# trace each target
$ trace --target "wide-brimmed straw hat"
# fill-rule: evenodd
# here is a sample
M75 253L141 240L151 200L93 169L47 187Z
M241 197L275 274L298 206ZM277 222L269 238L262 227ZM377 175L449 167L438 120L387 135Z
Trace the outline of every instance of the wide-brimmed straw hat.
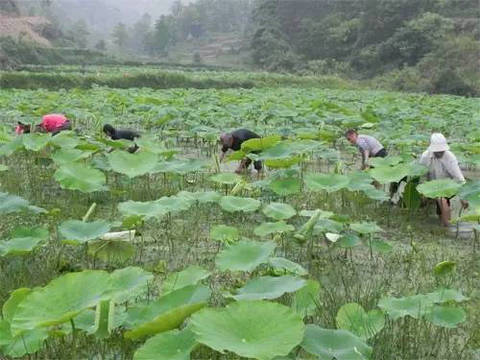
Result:
M428 151L433 152L440 152L447 151L449 150L449 146L446 139L443 134L439 133L433 133L431 136L430 143L430 147L429 145Z

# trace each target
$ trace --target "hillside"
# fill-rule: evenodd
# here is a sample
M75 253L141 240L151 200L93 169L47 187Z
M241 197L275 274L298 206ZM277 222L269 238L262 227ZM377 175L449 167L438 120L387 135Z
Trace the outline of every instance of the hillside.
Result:
M5 37L10 37L17 41L20 40L26 40L37 44L44 47L51 47L51 43L44 35L45 30L52 24L44 17L24 17L10 16L6 14L0 14L0 36Z

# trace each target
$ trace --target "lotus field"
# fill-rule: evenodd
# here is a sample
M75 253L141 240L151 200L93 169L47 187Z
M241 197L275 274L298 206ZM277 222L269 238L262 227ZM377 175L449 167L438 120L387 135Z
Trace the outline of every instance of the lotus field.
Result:
M124 359L147 360L228 359L289 360L297 359L348 360L480 359L480 103L478 99L383 92L304 88L204 89L115 89L95 87L84 90L0 90L0 306L0 359ZM427 181L418 157L427 147L432 131L444 133L468 180L464 185L448 180ZM349 127L375 136L387 147L389 157L371 160L372 169L360 172L358 151L342 137ZM37 123L43 114L65 112L75 129L54 136L36 133L14 136L16 122ZM263 137L249 140L219 163L218 139L221 132L247 127ZM107 140L100 130L105 123L141 131L137 153L127 153L128 142ZM453 197L455 234L440 227L433 197ZM245 156L264 162L265 171L234 174L235 165ZM389 183L407 180L403 194L395 204L390 201ZM454 207L459 198L470 202L467 211ZM461 236L464 225L472 229L468 236Z

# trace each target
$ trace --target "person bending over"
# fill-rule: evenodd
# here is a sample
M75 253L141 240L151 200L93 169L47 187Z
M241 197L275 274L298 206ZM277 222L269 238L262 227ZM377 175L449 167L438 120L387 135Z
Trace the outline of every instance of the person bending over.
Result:
M428 167L428 180L443 179L447 179L449 178L462 183L466 181L459 167L457 159L454 154L450 151L446 140L443 134L439 133L432 133L430 141L430 145L420 158L420 163ZM450 198L436 198L437 214L440 218L442 225L448 227L450 223L451 215ZM467 209L468 206L468 202L461 200L462 206Z
M236 151L241 150L241 144L245 141L255 138L261 138L258 134L246 129L239 129L229 133L223 133L220 137L220 141L222 145L220 159L222 162L226 153L229 149ZM252 160L248 158L244 158L235 172L240 173L248 168L252 162ZM262 161L254 161L254 167L259 173L262 169Z
M42 123L35 125L35 132L50 133L54 136L60 132L66 130L70 130L72 129L70 120L66 118L66 116L62 114L49 114L42 117ZM31 125L20 122L19 121L15 131L18 135L31 132Z
M137 132L132 130L124 129L115 129L112 125L108 124L105 124L103 128L103 132L109 137L113 140L119 140L123 139L131 141L135 141L135 138L139 138L140 134ZM139 148L135 143L134 145L128 148L127 151L131 153L132 153L136 152Z
M368 159L371 157L387 157L387 152L381 143L375 138L371 136L367 135L362 135L358 134L356 130L351 129L345 132L345 136L350 143L357 146L361 154L362 158L362 170L368 168Z

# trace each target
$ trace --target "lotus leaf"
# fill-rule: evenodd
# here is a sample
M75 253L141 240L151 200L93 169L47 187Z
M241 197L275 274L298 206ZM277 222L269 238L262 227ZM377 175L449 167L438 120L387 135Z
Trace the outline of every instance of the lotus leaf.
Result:
M116 303L122 303L140 295L147 290L148 282L153 279L153 275L139 267L128 267L116 270L110 274L109 288L104 289L103 297Z
M101 191L106 189L105 185L106 181L105 175L100 171L80 163L63 164L55 173L54 176L63 188L71 190L77 190L87 193L97 191Z
M323 190L329 193L337 191L347 187L350 182L350 180L347 176L339 174L307 174L305 177L305 182L308 188L313 191L321 191Z
M252 212L257 210L261 205L260 201L252 198L247 198L232 196L224 196L220 201L220 205L223 210L230 212L242 211L245 212Z
M64 275L53 280L45 287L34 290L19 304L11 323L11 331L14 336L18 335L28 330L56 325L60 324L69 320L77 315L85 309L94 306L100 301L105 290L109 288L109 274L102 271L98 271L89 270L84 272L71 273ZM42 312L37 310L42 308Z
M111 226L108 222L102 220L90 222L85 222L77 220L69 220L62 223L59 227L59 233L64 237L66 241L76 243L84 243L89 241L95 239L99 238L110 230Z
M376 168L377 167L389 167L394 166L402 162L403 160L401 156L388 156L384 158L378 157L370 158L369 160L370 164Z
M143 175L149 173L154 169L157 164L158 160L158 156L155 154L150 152L144 151L137 152L132 154L125 151L115 151L107 155L108 160L113 171L124 174L131 178Z
M184 197L189 199L193 201L197 201L200 203L208 203L217 202L221 199L222 195L214 191L196 192L195 193L184 191L182 191L177 194L178 197Z
M271 203L264 207L263 212L266 216L272 218L276 220L285 220L290 218L296 215L296 211L291 205L282 203Z
M399 164L395 166L389 166L375 167L369 171L370 175L381 184L385 184L393 182L397 182L408 175L410 167L406 164Z
M378 306L384 311L394 320L402 317L409 316L418 319L428 313L431 309L433 303L429 297L425 295L412 295L414 296L402 297L404 298L386 297L379 300Z
M158 205L162 208L165 213L174 213L187 210L191 207L192 203L192 202L183 197L173 196L169 196L171 197L163 197L159 199L156 201Z
M243 300L252 300L275 299L286 293L291 293L296 291L306 285L306 281L297 277L287 275L287 276L276 277L264 276L252 279L247 282L245 286L236 290L236 295L232 295L231 297L238 301Z
M190 360L190 353L197 344L195 340L193 332L187 328L181 331L173 330L159 334L147 340L134 354L134 360Z
M268 261L268 259L275 249L275 243L270 241L266 242L259 242L243 240L228 247L219 253L216 259L216 266L222 271L230 270L231 271L252 271L259 265Z
M350 191L354 191L367 190L372 188L372 177L366 172L362 171L359 171L348 174L349 182L348 186L347 187Z
M290 167L294 165L299 163L302 159L300 156L295 156L291 157L278 159L271 159L265 160L265 165L270 168L275 169L289 168Z
M30 150L36 152L37 152L44 148L48 143L50 139L50 136L43 134L37 134L34 133L30 134L25 134L23 137L23 144L26 150Z
M212 227L210 232L210 236L212 240L218 241L229 244L234 242L240 238L239 233L238 228L225 225L218 225Z
M273 267L274 269L279 270L290 273L295 275L304 276L308 274L308 273L301 265L284 258L280 257L273 257L268 260L269 265Z
M299 179L295 178L280 178L270 182L269 187L272 191L281 196L285 196L299 193L301 188L301 183Z
M249 152L258 151L262 151L272 147L281 141L281 137L277 135L271 135L273 136L269 136L262 138L258 138L250 139L246 141L243 142L241 146L241 150L247 153Z
M71 148L67 148L63 149L63 148L58 150L53 153L51 157L54 162L58 165L61 165L70 163L83 159L87 158L93 153Z
M457 290L453 289L446 289L442 288L433 292L426 294L433 303L442 304L440 303L451 302L461 302L466 301L469 299L462 294L462 293Z
M12 238L7 241L0 241L0 255L22 255L30 252L40 243L48 239L49 233L47 229L43 228L32 228L20 227L11 233Z
M458 183L451 179L440 179L438 180L434 180L418 185L417 188L418 192L429 198L451 197L457 194L462 185Z
M210 177L210 180L221 184L232 185L237 183L241 181L242 179L243 178L239 175L234 173L219 173L221 174L217 174Z
M136 247L131 243L127 241L115 239L102 239L100 240L94 240L88 242L88 254L93 257L100 259L108 263L115 262L122 262L126 261L135 255Z
M9 298L3 305L2 310L3 318L9 322L11 322L14 316L18 306L32 290L29 288L20 288L15 290L11 293Z
M0 165L0 172L6 171L8 170L8 166L1 164Z
M164 281L162 285L162 294L166 294L173 291L181 289L187 286L195 285L202 280L208 278L212 273L208 271L199 266L192 265L179 272L170 273Z
M309 279L304 287L298 290L294 295L292 307L297 313L303 317L308 316L314 315L317 309L319 302L320 288L320 283L315 280Z
M466 319L466 315L465 311L461 308L454 307L450 306L440 306L437 305L426 315L426 319L434 325L449 328L456 328L458 324L463 323Z
M443 261L435 265L434 270L435 275L440 276L444 276L451 273L455 270L456 264L455 262L451 261Z
M126 215L135 216L133 215L143 216L146 218L161 217L167 213L164 207L162 206L156 201L139 202L128 200L130 201L123 202L118 205L118 209L122 214Z
M464 200L468 201L471 206L476 208L480 208L480 180L475 181L467 183L463 185L458 194L459 197Z
M255 235L262 237L268 236L268 235L276 233L283 233L290 232L295 230L295 226L288 224L283 221L279 221L277 222L265 222L256 227L254 230Z
M336 319L337 327L351 332L361 338L365 340L369 339L382 330L385 324L385 315L379 310L372 310L367 313L362 307L362 306L356 303L349 303L342 306L337 313Z
M131 339L136 339L174 329L181 325L185 319L195 312L206 306L211 291L207 287L200 285L196 286L188 286L178 290L168 293L157 300L147 305L133 307L127 311L127 326L131 329L125 333L125 337Z
M338 241L338 245L343 248L352 248L362 243L360 239L357 235L353 234L346 234L342 236L342 238Z
M20 197L15 195L11 195L7 193L0 192L0 213L6 214L28 210L34 212L38 213L43 212L47 212L43 209L35 206L30 206L28 201Z
M354 223L350 224L350 228L356 232L362 234L370 234L383 231L383 229L378 226L375 222L363 222L361 223Z
M22 357L27 354L32 354L43 348L44 342L48 337L48 331L45 329L36 329L25 332L24 334L13 337L3 350L4 353L9 356L15 358Z
M281 304L261 301L253 301L245 302L241 301L233 303L222 309L204 309L192 316L191 325L197 341L215 350L222 352L229 351L243 357L261 360L270 360L278 356L286 356L296 346L301 342L304 334L305 327L300 316L287 307Z
M315 325L307 325L304 339L301 345L303 349L309 353L319 357L320 360L330 360L334 358L337 360L368 360L373 350L363 340L348 331L344 330L323 329Z
M185 174L191 172L198 171L207 166L208 164L206 161L197 159L179 159L175 160L159 162L152 171L152 173L160 172L163 173L170 173Z

